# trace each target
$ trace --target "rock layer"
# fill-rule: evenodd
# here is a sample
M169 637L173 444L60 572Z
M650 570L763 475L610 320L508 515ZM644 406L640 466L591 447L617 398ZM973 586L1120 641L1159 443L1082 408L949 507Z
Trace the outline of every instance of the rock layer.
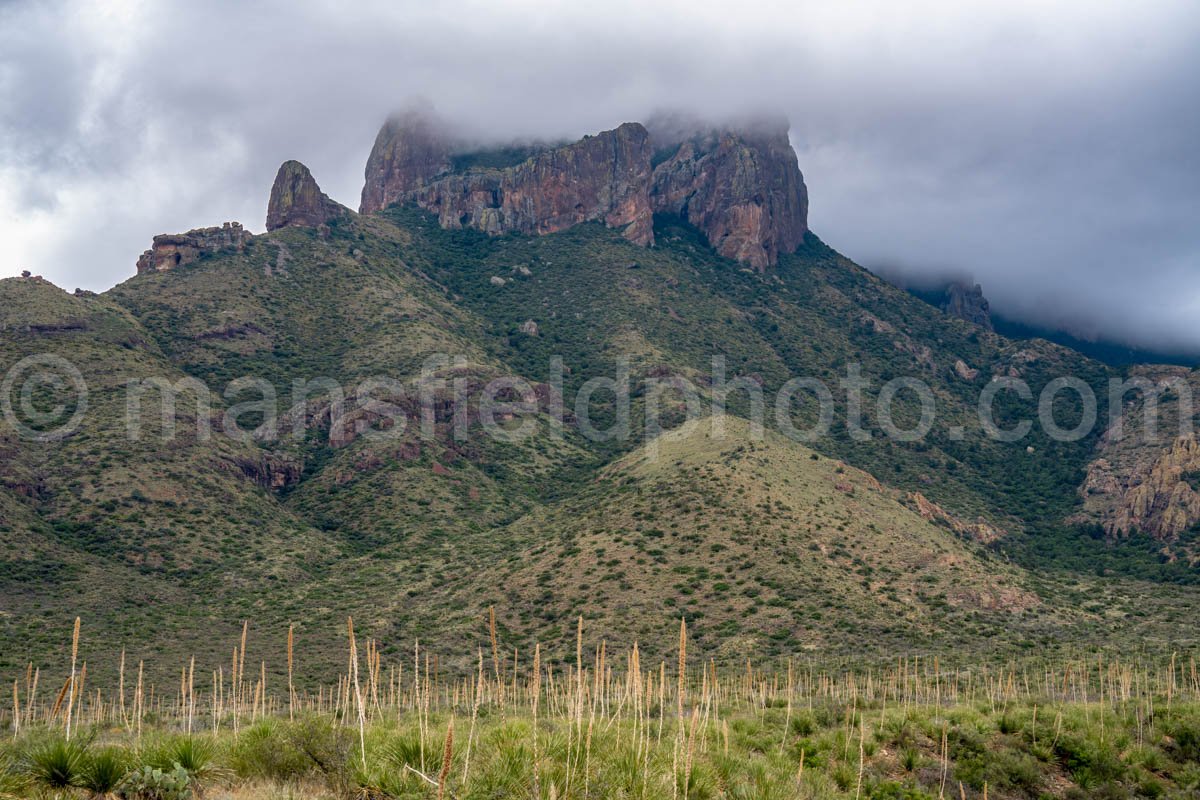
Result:
M154 237L152 247L140 256L136 265L138 274L168 271L194 262L204 255L225 251L242 252L253 236L237 222L225 222L222 226L196 229L180 234L161 234Z
M322 192L306 166L297 161L290 160L283 163L277 173L270 195L266 223L267 230L271 231L287 226L318 227L346 213L347 209L332 200Z

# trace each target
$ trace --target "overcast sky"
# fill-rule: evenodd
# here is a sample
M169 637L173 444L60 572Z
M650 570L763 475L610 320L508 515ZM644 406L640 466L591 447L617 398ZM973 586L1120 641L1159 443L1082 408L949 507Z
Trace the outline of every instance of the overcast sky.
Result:
M450 2L291 0L276 3L0 2L0 278L29 269L65 287L103 290L129 277L152 235L237 220L261 232L270 182L283 159L301 159L330 196L356 209L367 153L388 112L421 95L484 138L579 136L668 107L718 114L769 109L786 113L811 196L810 225L825 241L863 264L916 276L952 273L975 276L996 309L1008 316L1144 346L1200 350L1200 9L1193 0L1146 2L1015 0L982 4L943 0L912 3L792 2Z

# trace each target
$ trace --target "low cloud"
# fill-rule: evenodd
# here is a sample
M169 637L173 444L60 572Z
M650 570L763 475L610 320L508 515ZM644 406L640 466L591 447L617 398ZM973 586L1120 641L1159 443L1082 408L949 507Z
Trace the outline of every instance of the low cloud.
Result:
M1200 73L1200 11L1188 3L1009 2L990 4L749 4L615 3L603 9L535 2L438 4L382 2L353 5L313 0L287 3L8 3L0 11L0 276L31 270L65 286L104 289L128 277L151 236L235 219L261 231L270 179L283 159L301 159L333 198L356 208L364 163L378 126L391 110L421 95L473 137L490 140L573 137L670 107L712 115L776 109L786 115L811 194L811 226L827 242L865 265L898 268L913 279L949 273L974 275L997 310L1009 317L1148 347L1200 351L1200 187L1200 108L1194 101L1194 76Z

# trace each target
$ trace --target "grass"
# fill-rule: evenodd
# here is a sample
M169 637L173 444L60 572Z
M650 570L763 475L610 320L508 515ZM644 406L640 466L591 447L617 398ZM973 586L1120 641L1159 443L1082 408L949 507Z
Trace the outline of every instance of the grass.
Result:
M1128 660L1098 654L1060 663L1043 659L995 665L903 658L875 664L757 663L753 652L741 666L719 666L691 641L683 624L671 658L643 665L638 646L623 652L608 642L591 642L580 619L572 657L549 661L499 658L486 668L482 647L474 670L442 672L439 659L418 647L403 659L383 660L373 639L360 651L353 635L344 670L294 693L267 690L264 669L203 691L186 679L172 690L144 689L154 699L140 702L99 687L77 701L74 732L67 738L64 709L15 694L20 730L0 747L0 797L237 798L647 798L1095 798L1191 798L1200 790L1200 681L1194 656Z

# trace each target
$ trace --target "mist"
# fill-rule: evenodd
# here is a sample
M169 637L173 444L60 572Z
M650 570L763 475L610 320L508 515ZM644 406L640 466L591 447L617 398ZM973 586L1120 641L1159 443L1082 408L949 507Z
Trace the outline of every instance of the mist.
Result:
M153 235L236 220L261 232L271 179L282 160L300 159L332 198L357 209L364 164L378 128L390 112L423 96L470 141L560 140L643 120L664 107L712 117L769 112L785 115L810 194L810 226L823 240L865 266L887 270L915 283L961 274L981 284L994 309L1008 318L1156 350L1200 352L1200 105L1195 102L1200 62L1200 9L1186 2L1073 2L796 4L610 3L599 9L580 4L367 2L349 6L318 0L282 3L23 2L0 6L0 277L31 270L66 288L105 289L128 278Z

